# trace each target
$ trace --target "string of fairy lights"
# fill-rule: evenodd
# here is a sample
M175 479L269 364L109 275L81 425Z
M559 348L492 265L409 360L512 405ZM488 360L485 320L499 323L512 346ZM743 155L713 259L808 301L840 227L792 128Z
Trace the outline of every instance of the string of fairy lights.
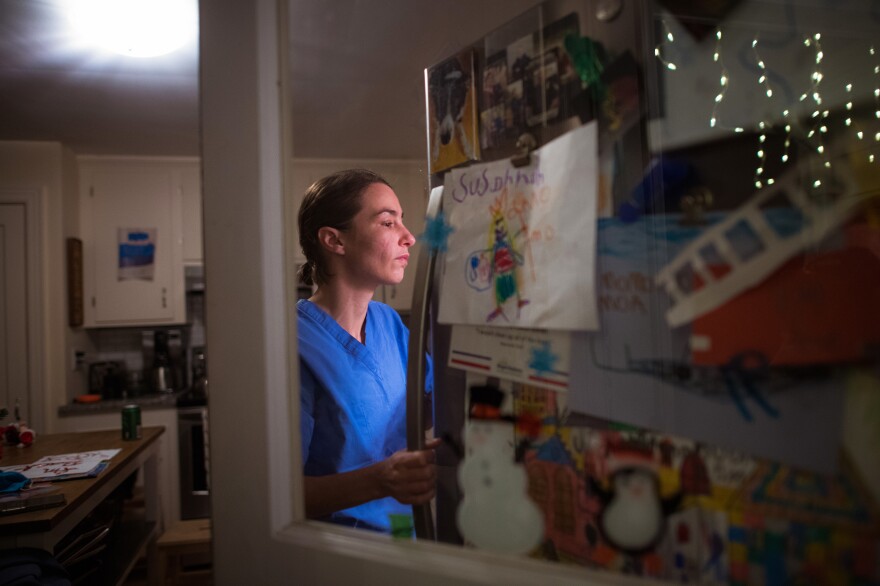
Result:
M820 89L824 76L821 70L824 54L821 44L821 34L815 33L812 38L806 37L803 44L807 47L813 47L815 51L815 66L811 78L811 88L799 98L802 102L812 98L817 108L811 115L812 126L807 134L807 139L814 139L816 152L821 156L825 168L830 169L831 165L825 152L823 137L828 131L826 121L830 111L817 109L823 104ZM813 181L813 188L819 188L822 184L822 180L818 178Z
M674 71L678 68L674 63L665 59L661 50L662 44L655 47L654 54L657 59L668 69ZM674 37L666 22L664 20L662 23L664 27L666 40L670 43L674 43Z
M716 44L713 56L713 61L718 63L721 69L719 81L720 89L719 93L715 96L712 114L710 120L710 126L715 127L719 124L718 115L718 111L726 95L729 85L729 73L724 63L721 53L721 49L722 31L719 29L716 33ZM739 127L731 129L738 133L744 132L744 128Z
M874 61L873 74L874 87L873 92L875 103L875 118L880 120L880 64L877 59L876 52L874 46L872 45L869 50L870 54ZM876 142L880 142L880 132L876 132L874 138ZM873 152L869 156L869 162L873 163L875 159Z
M759 123L760 134L759 137L759 146L756 154L758 159L758 163L754 177L754 184L759 190L764 186L763 175L767 157L766 156L765 144L767 137L766 132L767 124L762 119ZM767 99L772 98L773 92L769 82L767 68L757 49L759 39L755 38L751 45L753 54L761 72L758 80L758 84L763 86ZM775 180L771 177L766 180L767 185L772 185ZM790 125L785 125L790 129ZM787 135L786 140L790 139Z
M829 110L823 107L823 63L825 56L820 32L804 38L803 45L813 51L813 65L807 90L800 95L799 102L812 101L814 108L805 129L807 142L819 156L825 169L831 169L831 162L826 144L826 138L829 131ZM742 126L725 126L721 118L721 109L731 84L730 72L725 65L722 50L723 31L719 28L715 34L715 44L712 61L717 64L719 71L718 91L715 95L708 126L738 133L746 131ZM758 138L754 184L757 189L774 184L775 179L766 176L767 158L766 144L768 132L775 126L764 119L757 122ZM756 34L751 43L752 55L757 68L757 82L767 99L772 99L774 95L768 68L760 53L759 39ZM665 33L662 40L654 49L654 55L665 68L674 73L679 67L669 58L671 45L676 41L666 21L662 21ZM784 142L780 159L783 164L788 163L794 127L800 127L792 118L790 110L786 108L782 112ZM880 121L880 60L872 44L868 50L873 69L874 117ZM865 141L865 132L852 118L850 113L853 108L853 83L846 83L845 88L847 96L845 126L853 129L859 141ZM813 188L820 188L823 184L821 178L815 178ZM875 154L871 152L866 156L869 163L875 163ZM880 143L880 130L873 135L874 142Z

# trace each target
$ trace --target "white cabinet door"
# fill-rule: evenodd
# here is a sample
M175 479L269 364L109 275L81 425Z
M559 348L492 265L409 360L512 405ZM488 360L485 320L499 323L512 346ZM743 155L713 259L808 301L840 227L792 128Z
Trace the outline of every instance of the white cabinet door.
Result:
M21 342L27 339L28 327L28 317L27 308L28 290L26 246L26 206L21 203L0 203L0 303L0 369L0 407L7 407L11 418L15 404L20 404L20 412L25 422L31 422L30 397L31 390L28 383L29 362L30 358L28 344Z
M83 218L86 303L86 325L92 327L183 323L185 319L185 301L183 283L179 171L172 165L112 162L94 165L83 168Z

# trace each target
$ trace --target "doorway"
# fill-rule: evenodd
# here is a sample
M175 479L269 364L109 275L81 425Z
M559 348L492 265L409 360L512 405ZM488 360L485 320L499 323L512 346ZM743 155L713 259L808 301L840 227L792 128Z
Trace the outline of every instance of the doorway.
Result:
M41 299L39 283L39 269L38 205L40 194L38 190L0 190L0 406L10 410L5 422L14 421L16 404L21 420L34 429L42 429L43 422L39 364L37 360L40 337L39 303Z

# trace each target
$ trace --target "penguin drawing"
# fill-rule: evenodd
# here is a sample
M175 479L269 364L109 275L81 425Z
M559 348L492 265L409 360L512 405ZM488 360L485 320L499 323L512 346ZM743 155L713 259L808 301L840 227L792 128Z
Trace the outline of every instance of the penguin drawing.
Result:
M661 497L659 480L656 471L648 464L628 463L619 467L614 468L609 477L609 488L605 489L592 477L588 478L591 491L598 496L602 504L602 508L598 521L598 526L602 535L609 544L623 552L636 555L650 551L660 542L665 533L666 518L678 508L681 500L681 492L666 498Z

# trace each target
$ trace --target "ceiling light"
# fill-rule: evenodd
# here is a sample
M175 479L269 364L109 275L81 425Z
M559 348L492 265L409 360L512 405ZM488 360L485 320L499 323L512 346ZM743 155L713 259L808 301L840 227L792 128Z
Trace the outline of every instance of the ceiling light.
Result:
M67 0L68 15L80 39L87 44L95 45L125 56L141 58L157 57L177 50L195 37L198 29L197 0Z

